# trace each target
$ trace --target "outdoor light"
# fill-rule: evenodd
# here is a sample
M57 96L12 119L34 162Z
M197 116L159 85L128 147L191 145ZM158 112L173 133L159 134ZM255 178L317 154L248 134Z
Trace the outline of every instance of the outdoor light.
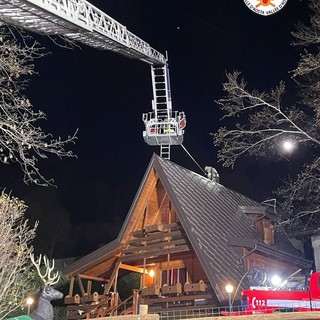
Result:
M30 314L30 310L32 303L33 305L34 299L32 297L28 297L26 301L28 308L28 315Z
M234 288L233 287L231 284L228 284L225 288L227 293L230 294L232 293Z
M271 278L271 282L274 287L276 287L280 285L282 281L282 279L277 275L273 275Z
M234 289L232 285L231 284L227 284L225 288L227 293L228 293L229 299L229 312L231 315L232 310L231 295L232 294Z
M149 276L152 277L154 277L155 273L153 269L152 268L149 272Z
M288 152L292 151L294 146L294 145L291 141L287 140L285 141L284 141L282 145L284 150Z

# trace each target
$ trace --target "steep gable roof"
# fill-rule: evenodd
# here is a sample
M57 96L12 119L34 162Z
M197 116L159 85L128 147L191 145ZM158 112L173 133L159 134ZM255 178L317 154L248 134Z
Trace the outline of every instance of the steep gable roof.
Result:
M299 266L307 268L311 266L311 262L298 256L290 242L283 233L279 232L276 237L279 241L274 245L266 245L260 239L252 222L242 210L244 208L253 208L258 212L263 212L264 208L261 204L241 194L212 181L203 176L199 175L172 162L154 155L150 163L118 237L110 247L110 244L79 260L77 266L78 270L83 270L85 264L90 265L90 257L96 257L100 254L108 257L107 250L119 248L124 239L132 233L134 227L132 223L143 206L149 189L145 186L155 184L158 178L164 187L180 220L182 226L220 302L226 298L225 287L226 283L230 281L239 285L245 272L238 255L234 251L235 246L244 247L250 250L257 250L267 255L290 261ZM66 273L74 272L75 268L71 264ZM243 280L242 289L248 288L248 284Z
M225 296L225 284L230 281L239 284L244 274L244 269L231 247L230 237L240 240L251 239L251 246L246 245L251 249L255 247L269 254L274 251L278 257L282 255L294 259L296 264L306 267L312 266L310 261L300 258L288 239L282 234L277 234L276 239L282 240L272 246L263 244L249 218L238 209L242 207L264 208L261 204L243 195L184 168L174 163L155 156L154 161L154 166L176 210L182 225L219 299L222 300ZM244 287L249 285L244 281Z

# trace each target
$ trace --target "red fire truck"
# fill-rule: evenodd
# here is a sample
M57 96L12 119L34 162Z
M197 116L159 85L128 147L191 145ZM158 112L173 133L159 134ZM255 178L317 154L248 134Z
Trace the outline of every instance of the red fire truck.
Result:
M258 287L243 291L241 301L241 311L227 312L223 315L239 315L262 314L278 312L292 312L315 311L320 311L320 272L315 272L309 278L309 280L304 277L294 277L285 281L283 284L276 288Z

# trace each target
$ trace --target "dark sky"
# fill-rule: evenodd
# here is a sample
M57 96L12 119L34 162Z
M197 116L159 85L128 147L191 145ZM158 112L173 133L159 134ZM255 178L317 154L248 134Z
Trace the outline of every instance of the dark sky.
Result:
M80 49L70 50L59 48L45 38L38 38L52 54L36 62L36 69L39 74L33 77L27 92L36 109L42 109L47 115L48 120L40 125L45 130L64 137L79 128L78 140L76 146L71 146L78 158L59 160L52 157L39 164L47 178L54 177L57 188L46 188L23 185L21 172L15 166L1 166L2 186L24 200L30 207L28 213L31 219L40 218L38 241L35 245L38 251L51 251L49 243L55 242L52 254L56 257L84 254L115 238L127 213L153 152L159 153L158 148L146 145L142 137L143 125L141 113L151 111L152 88L149 65L106 51L100 51L84 46ZM294 68L299 55L299 50L290 46L292 40L290 33L298 21L308 18L307 1L289 0L284 9L272 16L264 17L251 12L241 0L134 0L92 0L91 2L124 25L132 32L149 43L152 47L164 53L168 50L174 110L185 111L187 118L187 125L184 145L201 166L211 165L219 170L221 183L260 201L270 196L286 171L296 167L296 159L274 164L273 159L244 159L233 169L223 169L216 161L216 149L209 134L219 127L222 114L214 101L222 97L222 83L225 79L225 71L240 70L248 81L250 87L265 90L275 86L281 79L288 80L288 91L294 89L288 72ZM201 173L181 147L172 147L171 160L192 170ZM288 92L288 101L294 101L294 95Z

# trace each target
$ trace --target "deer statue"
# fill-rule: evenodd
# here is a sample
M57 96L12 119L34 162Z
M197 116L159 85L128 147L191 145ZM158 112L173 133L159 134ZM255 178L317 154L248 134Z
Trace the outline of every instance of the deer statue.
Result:
M54 259L51 267L48 258L44 255L43 259L46 270L44 274L42 274L40 268L42 258L41 254L37 260L35 260L33 253L31 256L31 260L37 270L39 276L44 283L44 287L41 291L38 301L36 309L30 314L31 319L36 320L53 320L53 308L51 304L51 300L63 299L63 294L59 291L51 287L58 282L60 278L58 271L52 275L51 274L54 268Z

